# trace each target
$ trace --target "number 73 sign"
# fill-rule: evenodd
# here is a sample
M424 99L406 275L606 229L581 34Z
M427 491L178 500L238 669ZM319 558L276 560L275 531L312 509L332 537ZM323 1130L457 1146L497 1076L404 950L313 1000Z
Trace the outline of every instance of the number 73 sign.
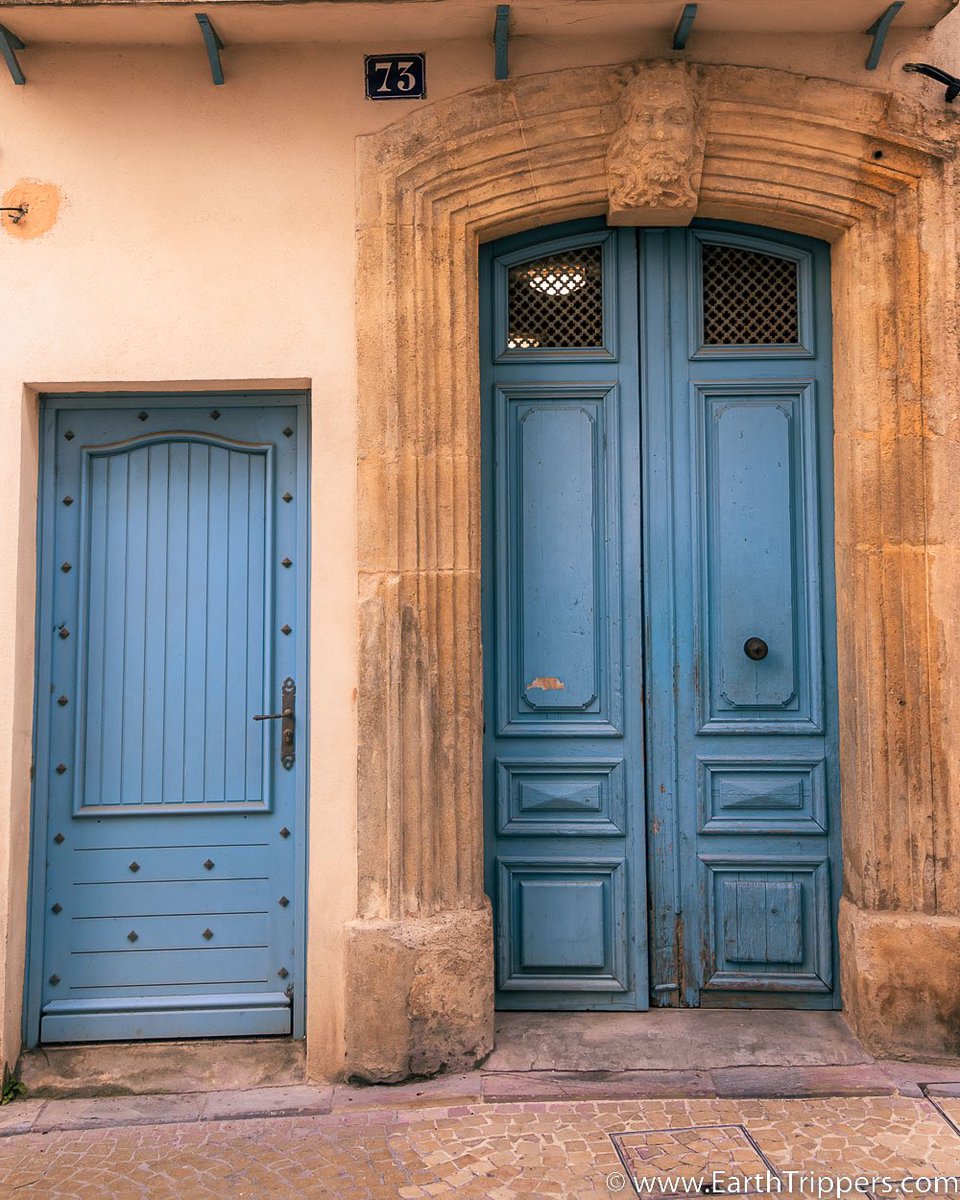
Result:
M421 53L365 56L366 97L372 100L420 99L425 98L425 54Z

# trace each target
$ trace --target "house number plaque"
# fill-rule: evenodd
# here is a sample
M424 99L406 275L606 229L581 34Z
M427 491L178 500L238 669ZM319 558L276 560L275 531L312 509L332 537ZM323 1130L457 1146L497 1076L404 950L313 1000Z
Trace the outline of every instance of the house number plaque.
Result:
M411 53L407 54L369 55L365 57L365 74L366 98L373 100L421 99L426 96L425 75L425 53Z

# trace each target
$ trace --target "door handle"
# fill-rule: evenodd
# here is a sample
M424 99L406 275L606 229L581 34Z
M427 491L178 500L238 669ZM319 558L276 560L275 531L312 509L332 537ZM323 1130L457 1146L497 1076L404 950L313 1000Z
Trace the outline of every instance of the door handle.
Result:
M281 764L286 771L292 769L295 761L295 713L296 687L294 679L288 677L283 681L281 702L282 708L280 713L254 715L252 719L256 721L281 720L280 757Z

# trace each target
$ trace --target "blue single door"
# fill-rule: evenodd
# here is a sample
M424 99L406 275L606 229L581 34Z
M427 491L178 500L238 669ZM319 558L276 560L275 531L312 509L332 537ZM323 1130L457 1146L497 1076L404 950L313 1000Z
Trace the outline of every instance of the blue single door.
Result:
M636 241L594 223L581 232L523 236L485 253L484 398L483 576L487 886L495 906L498 1003L509 1008L635 1009L648 1006L643 754L639 439Z
M614 231L595 221L525 235L485 248L482 258L484 487L485 787L487 887L495 910L498 1004L505 1008L631 1008L683 1004L830 1006L837 1004L834 925L839 894L839 802L832 554L829 262L827 247L787 235L762 235L720 223L686 230Z
M840 888L839 758L833 553L830 265L827 245L788 235L706 224L687 230L645 234L642 287L648 297L642 336L648 362L640 397L645 424L648 552L644 565L648 642L651 895L655 906L654 988L662 1002L722 1006L839 1007L836 925Z
M43 416L35 850L29 1040L44 1042L290 1033L302 975L298 800L305 715L302 664L305 562L302 398L144 396L84 402L71 398L46 401Z

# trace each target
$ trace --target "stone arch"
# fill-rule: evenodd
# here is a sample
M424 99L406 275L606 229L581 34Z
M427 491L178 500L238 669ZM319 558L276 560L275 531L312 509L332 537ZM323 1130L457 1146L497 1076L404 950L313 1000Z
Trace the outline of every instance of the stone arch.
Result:
M385 1080L477 1060L492 1046L492 940L482 880L479 407L477 252L478 242L526 228L609 211L609 144L622 126L621 95L638 69L630 66L575 69L499 83L422 108L400 123L358 142L359 498L359 904L347 942L347 1071ZM943 616L956 603L936 548L947 545L960 504L946 500L948 437L957 435L953 143L946 121L886 94L840 83L760 69L695 66L703 159L696 214L807 233L834 243L836 517L845 890L840 938L846 1003L856 1024L881 1049L887 1034L879 1013L897 987L896 978L863 983L881 913L903 919L923 917L946 922L930 935L950 943L952 970L960 970L960 871L942 739ZM918 1038L936 1044L951 1014L940 1010Z

